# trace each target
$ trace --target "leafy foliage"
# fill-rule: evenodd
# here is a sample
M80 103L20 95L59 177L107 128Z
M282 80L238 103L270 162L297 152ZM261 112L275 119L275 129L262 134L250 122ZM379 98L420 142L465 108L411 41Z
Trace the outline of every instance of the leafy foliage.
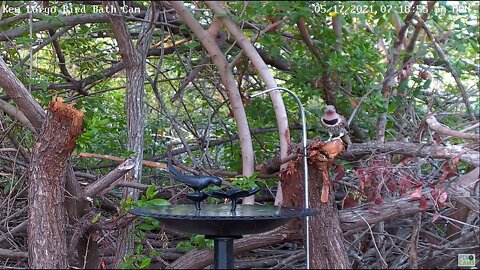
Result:
M472 1L437 1L425 22L434 39L427 35L416 17L411 21L406 36L406 41L411 41L415 29L420 29L415 44L404 43L395 48L399 33L413 3L407 1L228 1L224 5L229 11L216 17L230 17L242 30L262 55L278 84L295 92L304 104L307 114L308 138L327 137L318 121L326 105L334 102L340 113L348 117L353 114L352 135L357 143L376 140L379 115L386 118L385 140L413 142L451 146L470 142L456 137L449 138L426 127L424 119L433 112L445 126L459 130L475 125L465 106L470 103L478 120L480 113L478 53L479 49L478 20L479 3ZM59 9L56 14L35 13L31 22L14 12L3 12L0 16L0 55L43 108L56 96L75 102L75 106L85 112L84 132L77 142L75 153L87 152L126 158L132 154L127 151L126 90L126 75L123 69L112 71L122 60L109 23L103 20L75 24L56 40L60 51L51 44L41 47L52 34L35 27L31 37L28 26L49 23L53 32L62 30L65 25L60 13L71 19L78 15L101 16L94 10L95 4L78 2L44 1ZM216 68L208 59L209 55L198 39L173 10L162 7L162 15L155 29L147 65L144 159L166 162L167 145L173 145L175 160L199 170L218 169L233 177L241 174L243 167L237 128L229 97ZM450 195L437 187L469 171L469 165L457 159L446 162L426 158L411 160L395 156L385 159L377 155L357 163L339 161L332 176L340 187L348 181L343 206L347 208L370 202L380 205L385 199L410 194L424 211L432 210L426 199L435 200L435 215ZM228 61L232 63L234 78L242 98L252 136L256 164L274 156L279 150L277 121L272 103L267 96L250 99L249 95L266 87L241 48L226 29L222 28L218 37L219 44ZM126 212L134 207L167 205L169 201L158 197L160 186L176 194L181 190L171 184L165 171L144 167L142 183L150 186L139 201L117 199L118 188L108 195ZM0 152L0 186L3 196L13 196L25 188L24 176L17 173L18 166L24 171L28 166L28 159L15 163L22 153ZM1 114L0 148L32 149L36 136L28 132L10 115ZM160 226L156 220L145 218L136 227L136 251L125 261L124 268L149 268L152 262L140 240L146 231L154 231ZM71 161L77 172L98 176L105 175L115 164L94 159L79 158L74 156ZM292 143L301 142L300 118L296 102L285 94L282 99L287 109ZM262 180L258 173L248 177L237 177L232 185L242 189L257 187L270 189L278 184L277 179ZM185 3L204 29L208 29L214 17L205 2ZM211 246L211 242L197 235L177 246L184 250ZM140 19L129 16L126 21L134 43L138 42ZM399 58L393 67L394 84L387 92L384 86L394 51ZM25 14L28 3L8 1L9 6L18 8ZM64 14L63 6L81 9L85 14ZM420 2L417 14L421 17L426 13L427 3ZM303 20L309 35L303 36L299 28L299 19ZM1 100L14 104L4 90L0 89ZM446 60L458 71L458 78L454 78ZM132 1L145 10L150 2ZM310 40L317 53L313 52L306 39ZM19 34L6 38L15 29ZM341 26L340 32L334 26L335 22ZM79 90L90 93L86 97ZM447 59L442 59L440 49ZM463 91L458 82L464 83ZM190 82L186 79L195 74Z

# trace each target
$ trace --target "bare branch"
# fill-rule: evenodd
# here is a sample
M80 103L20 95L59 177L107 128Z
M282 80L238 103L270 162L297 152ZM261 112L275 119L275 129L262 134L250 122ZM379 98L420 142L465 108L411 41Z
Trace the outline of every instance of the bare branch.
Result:
M348 160L361 158L360 156L368 154L378 154L382 153L397 154L401 154L420 157L427 157L441 159L450 159L455 157L459 157L463 161L477 167L480 166L480 158L477 151L460 145L445 146L437 145L431 145L418 143L396 142L388 142L384 143L378 142L366 142L368 143L353 144L348 148L348 152L341 157Z
M313 53L315 57L319 60L322 58L318 48L316 48L308 32L307 26L306 26L304 18L303 17L299 19L297 23L297 26L300 32L302 39L307 46L308 49Z
M238 133L240 137L242 155L243 169L243 175L249 176L254 172L253 149L251 137L242 100L231 69L224 54L220 49L214 37L211 33L204 29L194 17L192 13L184 6L183 2L169 1L170 5L175 9L198 38L210 55L212 61L218 69L223 83L227 90L237 126ZM226 24L222 17L222 23ZM208 5L214 2L207 2ZM230 27L226 25L229 30L231 31ZM211 29L211 31L216 31L215 29Z
M38 133L41 130L43 121L46 116L45 112L43 109L28 91L23 84L15 75L6 65L4 61L0 57L0 86L2 87L18 106L33 126Z
M6 113L8 114L14 119L18 121L27 128L34 133L36 132L35 129L30 122L20 110L14 106L0 99L0 110L2 110Z
M134 167L134 158L129 158L120 164L113 170L103 177L95 182L87 186L84 191L85 197L94 197L99 193L108 191L109 187L113 188L116 181L120 181L122 176L124 176L128 171Z
M81 24L96 23L103 23L108 22L108 18L107 14L103 13L97 13L93 14L87 13L89 14L82 14L70 16L62 16L56 17L56 20L52 21L43 21L37 22L32 24L32 31L36 33L36 32L68 26L73 26ZM0 33L0 41L7 41L13 39L26 33L29 31L29 26L22 26L17 28L7 30ZM143 16L147 13L143 11L138 15ZM28 18L28 16L25 17Z
M442 49L435 40L435 38L426 24L424 20L417 16L416 15L417 22L421 25L428 36L433 46L439 55L441 60L443 61L454 78L458 86L460 91L471 120L475 121L477 120L472 106L467 93L463 84L460 79L459 75L456 69L449 60L445 54Z
M243 49L243 52L249 59L255 67L268 88L273 88L278 87L274 77L270 72L267 66L253 45L242 31L237 26L235 22L228 16L226 16L228 12L215 1L207 1L206 3L212 10L222 21L231 34L235 37L235 39ZM280 145L280 153L282 159L288 155L288 149L290 145L290 132L288 128L288 119L284 103L279 91L273 91L269 93L274 109L278 126ZM276 204L281 203L282 199L281 185L279 185L277 196ZM248 176L253 173L253 158L252 161L252 166L245 171L246 167L244 164L244 175Z
M426 122L430 128L441 133L454 137L466 139L471 139L480 140L480 135L476 134L469 134L454 130L451 129L444 125L439 122L438 121L433 114L428 116L427 115Z
M24 258L28 258L28 253L26 252L19 252L6 249L0 249L0 258L9 258L13 259Z
M400 55L400 52L403 48L406 33L416 12L419 1L414 1L410 10L405 19L405 23L400 29L396 40L390 54L389 59L389 63L384 77L385 77L382 88L382 96L387 99L385 107L389 107L389 99L392 89L395 84L394 76L396 67L398 63L398 59ZM383 142L385 141L386 115L387 114L383 113L377 117L377 121L376 140Z

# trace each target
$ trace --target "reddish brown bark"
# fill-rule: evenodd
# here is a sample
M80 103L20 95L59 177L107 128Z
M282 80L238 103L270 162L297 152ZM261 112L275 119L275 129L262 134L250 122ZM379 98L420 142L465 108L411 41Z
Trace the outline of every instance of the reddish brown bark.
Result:
M343 145L339 139L326 144L319 140L315 140L308 148L309 190L309 207L320 211L317 215L310 218L310 265L312 269L347 269L351 267L344 242L343 232L340 226L340 217L335 202L334 195L328 180L328 170L333 157L334 158L344 150ZM284 203L289 206L304 207L303 165L302 160L303 156L290 162L280 175L280 179L284 193ZM304 223L300 226L304 229ZM322 204L322 200L327 202Z
M68 164L68 159L75 146L75 142L82 131L83 113L70 106L65 105L58 97L55 101L50 102L47 118L37 139L33 152L30 170L30 182L28 200L29 204L28 237L29 243L28 247L29 263L30 268L54 268L67 268L67 247L65 230L67 218L64 206L65 177Z

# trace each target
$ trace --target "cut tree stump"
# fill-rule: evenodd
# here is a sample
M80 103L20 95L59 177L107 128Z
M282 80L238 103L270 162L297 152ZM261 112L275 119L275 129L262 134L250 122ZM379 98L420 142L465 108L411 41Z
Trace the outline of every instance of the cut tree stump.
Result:
M326 143L316 138L308 147L307 152L308 157L309 185L309 208L316 209L320 213L310 218L310 267L313 269L347 269L351 268L345 244L339 215L335 202L334 194L329 179L329 169L333 160L345 150L341 140L335 140ZM297 159L290 161L280 174L280 179L284 193L284 206L304 207L304 181L302 155L298 155ZM304 232L305 222L297 222L296 226L301 227ZM295 151L302 150L297 148Z
M69 157L75 147L75 142L81 133L83 125L83 112L74 109L72 105L64 105L62 98L57 98L49 103L47 117L34 146L30 167L30 181L28 199L29 206L28 217L28 251L29 267L35 269L67 269L67 254L66 231L67 217L64 203L65 197L65 178Z

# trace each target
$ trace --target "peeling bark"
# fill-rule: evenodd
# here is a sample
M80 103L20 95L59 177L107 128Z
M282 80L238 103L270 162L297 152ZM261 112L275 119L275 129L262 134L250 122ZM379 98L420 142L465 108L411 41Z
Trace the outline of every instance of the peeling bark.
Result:
M332 159L344 150L343 145L339 140L335 140L326 144L317 140L308 147L309 167L309 207L318 210L318 214L310 218L310 260L310 266L314 269L331 269L335 268L344 269L349 269L351 265L348 259L347 250L345 246L339 213L336 206L334 197L328 177L328 171ZM301 161L303 157L302 157L288 163L287 167L280 173L280 180L285 191L284 197L284 201L286 205L298 207L304 207L304 178L302 174L303 170Z
M74 109L72 105L66 106L61 99L57 97L56 101L50 102L46 121L37 139L33 152L30 168L30 180L28 200L29 204L28 234L29 240L28 250L30 267L35 269L42 268L67 268L67 249L65 228L67 221L66 212L64 206L65 177L68 164L68 159L74 148L76 140L82 132L83 113Z

